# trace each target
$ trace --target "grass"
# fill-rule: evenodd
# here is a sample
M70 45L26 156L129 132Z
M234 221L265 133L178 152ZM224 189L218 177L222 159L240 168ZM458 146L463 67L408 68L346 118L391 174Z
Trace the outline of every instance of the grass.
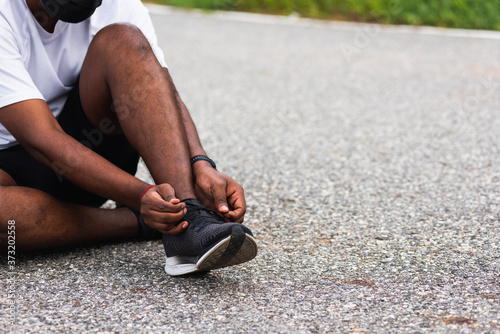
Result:
M500 0L154 0L154 2L174 6L212 10L232 10L256 12L287 15L298 12L301 16L323 19L336 19L367 22L376 22L388 24L402 24L435 26L456 28L475 29L500 30Z

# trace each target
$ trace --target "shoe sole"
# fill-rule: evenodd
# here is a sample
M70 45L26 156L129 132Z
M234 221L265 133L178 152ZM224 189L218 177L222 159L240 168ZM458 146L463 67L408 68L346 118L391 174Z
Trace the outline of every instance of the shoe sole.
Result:
M172 276L177 276L197 272L207 271L240 264L252 260L257 254L257 245L255 239L251 236L245 233L243 229L238 224L232 228L231 235L221 241L214 246L201 257L193 257L179 256L167 257L165 267L165 272Z

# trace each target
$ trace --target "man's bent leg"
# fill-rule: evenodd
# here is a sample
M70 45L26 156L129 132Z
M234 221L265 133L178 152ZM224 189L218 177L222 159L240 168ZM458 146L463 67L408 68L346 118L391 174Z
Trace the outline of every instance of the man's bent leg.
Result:
M189 149L179 107L175 97L174 90L162 67L156 58L149 43L140 30L134 26L123 24L115 24L102 29L95 37L90 46L82 68L80 79L80 94L83 108L93 125L105 133L121 129L129 141L139 153L148 167L156 183L169 183L175 189L177 198L183 199L195 197L190 161ZM113 103L116 114L110 110Z
M16 250L28 250L100 241L112 239L138 237L139 229L135 215L126 208L110 210L67 204L59 201L44 192L35 189L9 185L11 186L0 186L0 253L5 253L7 249L7 241L8 221L15 222ZM0 180L8 181L7 173L0 170Z
M128 140L144 159L156 183L168 183L175 189L176 197L182 200L192 198L186 204L187 212L184 218L190 223L182 234L171 236L163 235L163 241L167 257L165 271L171 275L179 275L197 271L204 271L243 263L256 256L257 247L250 231L238 223L227 224L210 213L210 211L194 199L195 195L190 161L191 153L202 150L197 138L192 142L195 130L187 113L183 113L182 102L177 98L174 86L170 81L170 77L157 60L147 40L138 28L129 25L117 24L104 28L96 35L89 48L80 76L80 95L84 111L95 127L103 129L105 124L109 131L112 120L118 128L118 123ZM111 114L109 106L113 103L116 111L115 115ZM188 146L187 135L191 139Z

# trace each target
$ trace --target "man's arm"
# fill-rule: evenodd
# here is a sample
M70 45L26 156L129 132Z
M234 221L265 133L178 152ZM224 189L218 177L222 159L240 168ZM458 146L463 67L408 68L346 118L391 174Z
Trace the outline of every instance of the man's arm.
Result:
M176 88L172 78L167 68L164 68L164 71L167 78L175 95L176 101L178 107L181 112L181 117L186 131L186 135L188 142L191 157L194 157L196 155L207 155L203 149L194 123L186 106L182 100ZM209 166L211 166L207 161L202 161L205 163Z
M142 193L149 185L143 181L139 180L118 168L71 137L64 132L43 100L27 100L0 109L0 121L30 154L38 161L60 173L70 181L87 190L107 198L114 198L122 203L138 208L140 204L140 198Z
M60 173L67 179L83 189L138 209L141 207L141 195L149 185L120 169L64 132L53 115L46 103L42 100L33 99L13 104L0 109L0 121L20 143L36 160ZM162 190L165 208L162 213L171 212L168 221L173 223L182 219L184 212L178 202L169 203L174 196L173 189ZM149 199L154 202L154 198Z
M243 222L246 210L246 206L243 188L230 177L215 170L209 162L201 160L195 163L193 167L193 174L195 178L195 186L199 199L207 206L224 213L227 220L237 222ZM203 149L194 123L186 106L182 100L175 86L168 70L164 68L165 73L175 94L176 99L181 115L185 130L191 157L198 155L207 155Z

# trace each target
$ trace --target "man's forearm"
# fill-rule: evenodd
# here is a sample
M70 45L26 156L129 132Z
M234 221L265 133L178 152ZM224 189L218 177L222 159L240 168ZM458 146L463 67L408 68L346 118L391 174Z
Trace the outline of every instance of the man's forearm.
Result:
M127 173L63 132L55 131L45 137L44 142L36 145L30 145L26 147L28 151L35 159L51 168L76 185L88 191L96 194L139 209L140 207L140 198L142 193L149 185Z
M180 98L179 94L176 91L176 97L178 101L181 112L182 119L186 132L186 134L190 151L192 157L196 155L206 155L206 153L203 149L194 123L187 108L184 103Z
M203 149L198 134L196 127L194 123L186 106L182 100L169 73L168 69L164 69L167 76L174 92L177 104L181 113L182 120L185 130L191 157L198 155L206 155L206 153Z

